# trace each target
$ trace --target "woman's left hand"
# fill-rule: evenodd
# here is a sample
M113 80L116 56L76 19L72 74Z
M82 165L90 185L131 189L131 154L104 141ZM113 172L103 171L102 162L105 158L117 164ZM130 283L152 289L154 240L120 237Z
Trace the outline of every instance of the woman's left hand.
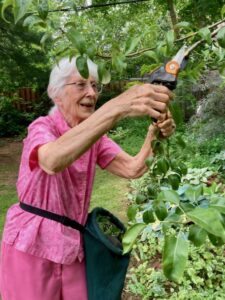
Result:
M156 124L156 125L160 131L161 136L163 137L167 137L171 136L174 132L176 128L175 122L174 121L172 115L169 110L168 110L165 115L165 119L162 121L158 121Z

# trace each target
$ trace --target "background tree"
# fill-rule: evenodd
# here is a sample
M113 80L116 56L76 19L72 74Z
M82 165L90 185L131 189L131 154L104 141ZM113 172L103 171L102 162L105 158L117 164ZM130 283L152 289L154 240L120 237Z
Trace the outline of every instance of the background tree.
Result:
M45 86L48 74L48 62L49 58L40 46L41 33L39 33L32 31L30 32L25 29L21 23L15 25L11 22L7 23L2 19L0 19L0 53L1 57L0 64L1 74L0 85L0 89L8 91L22 86L26 86L42 88Z

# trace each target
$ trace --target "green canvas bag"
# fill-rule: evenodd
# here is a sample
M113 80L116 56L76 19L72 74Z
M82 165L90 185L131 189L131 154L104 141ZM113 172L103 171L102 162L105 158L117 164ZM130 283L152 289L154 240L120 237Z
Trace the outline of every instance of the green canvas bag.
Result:
M84 240L86 263L86 271L88 294L88 300L120 300L124 284L126 274L130 258L130 254L123 255L122 245L120 237L125 231L126 229L120 220L108 211L102 208L96 208L89 214L84 233ZM102 228L99 221L100 219L107 220L108 225L105 226L111 225L118 230L118 234L109 234Z
M20 207L26 211L60 223L80 231L84 238L84 244L86 260L86 272L88 295L88 300L120 300L130 257L130 253L123 255L122 242L122 236L125 232L126 228L115 216L108 211L102 208L95 208L89 215L85 226L65 216L59 215L52 212L48 211L20 202Z

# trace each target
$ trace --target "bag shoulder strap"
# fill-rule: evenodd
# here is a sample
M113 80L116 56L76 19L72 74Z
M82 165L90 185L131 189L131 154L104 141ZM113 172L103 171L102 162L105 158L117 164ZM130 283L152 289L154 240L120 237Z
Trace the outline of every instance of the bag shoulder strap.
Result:
M52 220L60 223L64 225L65 226L71 227L81 232L84 232L85 228L85 227L76 221L69 218L65 216L59 215L52 212L35 207L27 204L23 202L20 202L20 208L30 213Z

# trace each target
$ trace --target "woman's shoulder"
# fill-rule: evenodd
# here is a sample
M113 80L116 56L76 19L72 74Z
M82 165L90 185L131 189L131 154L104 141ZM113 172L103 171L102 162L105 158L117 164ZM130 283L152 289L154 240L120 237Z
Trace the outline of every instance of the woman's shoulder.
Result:
M51 119L49 115L45 116L41 116L37 118L33 121L32 122L28 127L28 130L38 127L42 126L46 126L51 127L51 126L53 122L52 123Z

